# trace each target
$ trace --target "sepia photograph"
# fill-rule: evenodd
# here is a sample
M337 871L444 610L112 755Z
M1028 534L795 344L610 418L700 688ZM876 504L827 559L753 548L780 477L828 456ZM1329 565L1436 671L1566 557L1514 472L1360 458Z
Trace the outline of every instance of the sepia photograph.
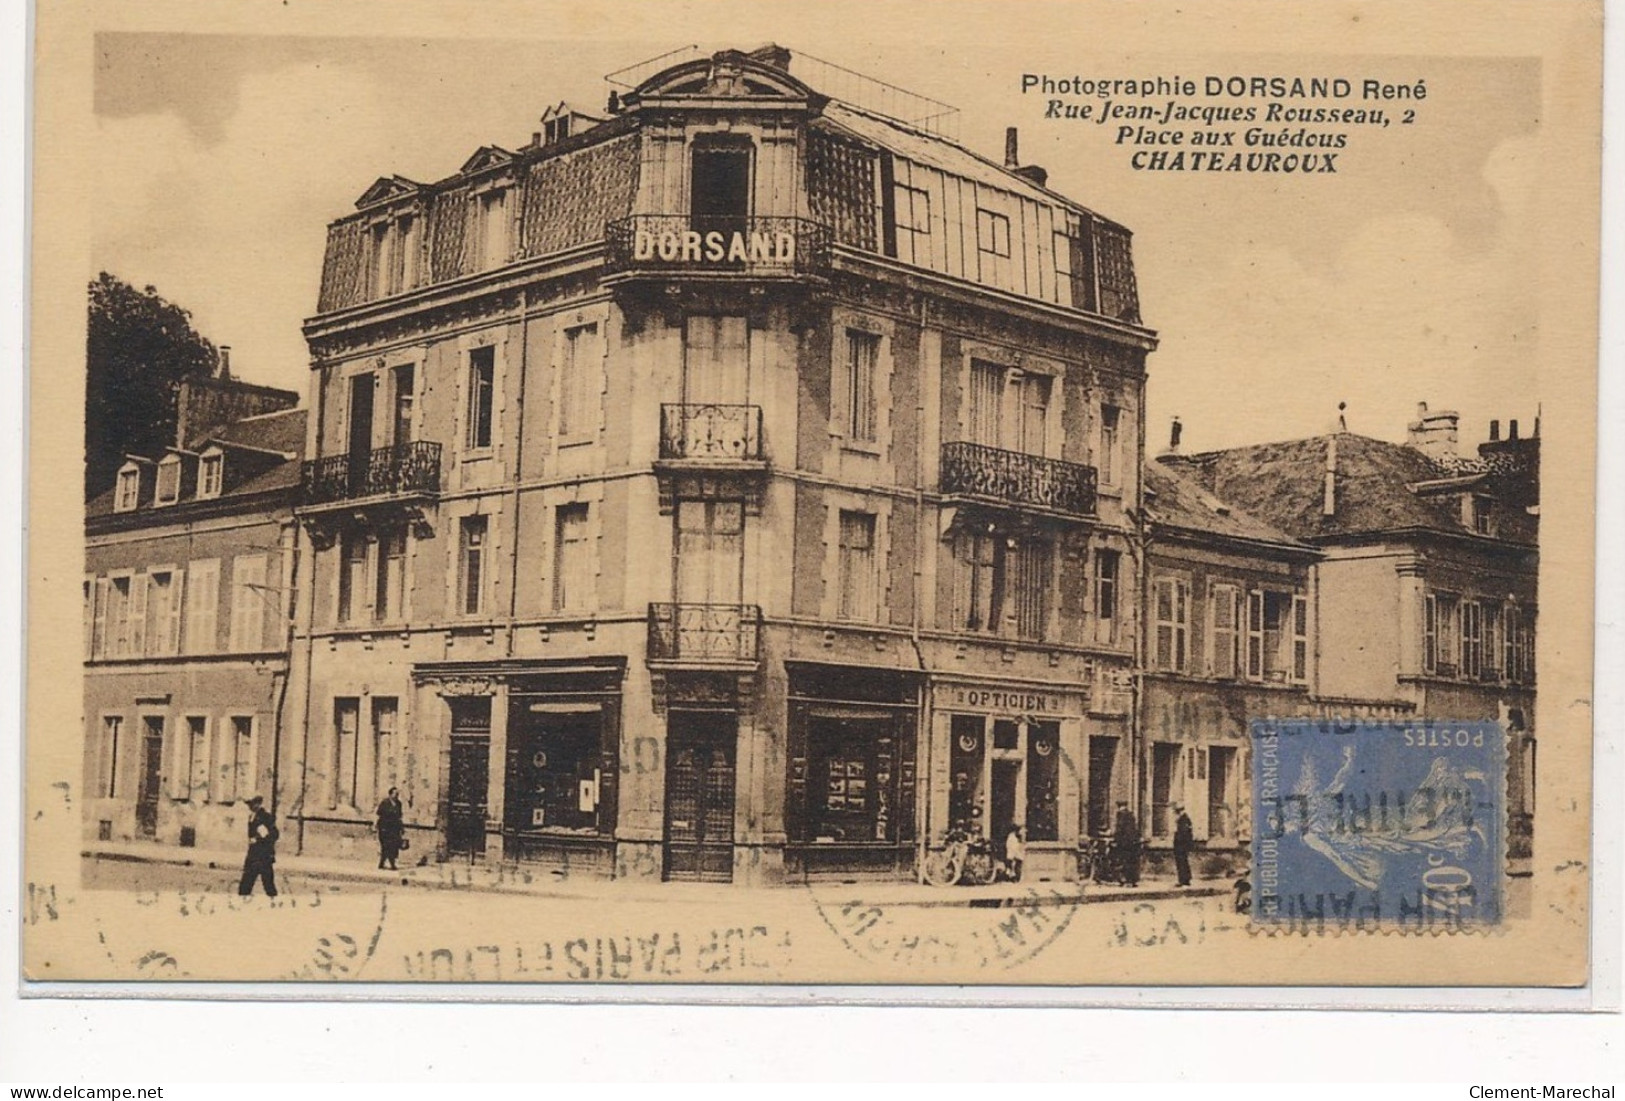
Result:
M1503 20L1458 36L1424 12L1282 21L1160 11L1154 28L1109 5L991 7L883 5L868 36L784 7L695 9L681 26L548 5L510 5L510 28L459 20L455 4L291 10L79 4L38 12L22 968L42 995L75 983L663 984L747 984L766 996L811 984L1135 990L1264 987L1586 988L1592 977L1592 695L1601 31L1595 4L1491 5Z

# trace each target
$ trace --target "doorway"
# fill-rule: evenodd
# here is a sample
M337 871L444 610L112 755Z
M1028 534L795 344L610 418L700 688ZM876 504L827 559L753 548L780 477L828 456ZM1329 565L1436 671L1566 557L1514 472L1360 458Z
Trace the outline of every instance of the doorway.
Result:
M138 831L143 837L156 838L159 798L162 781L164 719L159 716L149 716L144 718L141 769L136 808Z
M1208 748L1208 837L1214 839L1234 838L1236 831L1236 793L1233 789L1236 772L1236 747L1213 746Z
M1087 812L1087 835L1095 837L1104 836L1111 831L1113 824L1113 805L1114 775L1119 738L1092 735L1089 739L1089 758Z
M1181 749L1177 743L1155 743L1152 747L1151 812L1150 834L1154 837L1164 837L1170 834L1170 807L1174 777Z
M668 721L668 733L664 838L666 879L725 883L732 881L735 801L735 761L738 719L733 712L671 711Z
M727 236L745 230L745 221L750 211L750 186L752 147L749 139L728 135L708 135L695 141L692 155L691 178L691 207L693 228L702 234L715 231Z
M447 849L450 853L470 856L481 855L485 852L485 823L487 808L489 769L489 736L454 736L451 741L447 811Z

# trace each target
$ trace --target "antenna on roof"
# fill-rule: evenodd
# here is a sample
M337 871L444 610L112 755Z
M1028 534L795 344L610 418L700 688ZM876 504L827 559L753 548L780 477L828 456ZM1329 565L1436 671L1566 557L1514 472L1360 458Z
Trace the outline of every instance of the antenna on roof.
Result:
M1347 421L1345 413L1347 406L1347 401L1340 401L1338 404L1338 431L1343 432L1347 432Z

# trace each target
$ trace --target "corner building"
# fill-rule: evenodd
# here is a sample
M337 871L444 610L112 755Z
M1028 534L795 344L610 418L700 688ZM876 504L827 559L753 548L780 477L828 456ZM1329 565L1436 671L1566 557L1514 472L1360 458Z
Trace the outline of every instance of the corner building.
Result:
M381 178L330 231L318 314L305 324L313 363L312 427L299 518L313 566L291 660L303 687L297 814L305 850L370 856L370 809L390 785L400 786L416 850L444 858L520 861L594 875L768 883L823 877L909 877L954 821L1027 829L1030 876L1062 879L1090 817L1137 790L1131 730L1138 585L1129 516L1139 508L1144 364L1156 337L1140 323L1128 231L1048 189L1042 168L1018 165L1012 131L1002 165L908 120L823 95L799 79L787 50L769 47L685 60L649 77L598 118L559 104L524 149L483 148L445 181Z

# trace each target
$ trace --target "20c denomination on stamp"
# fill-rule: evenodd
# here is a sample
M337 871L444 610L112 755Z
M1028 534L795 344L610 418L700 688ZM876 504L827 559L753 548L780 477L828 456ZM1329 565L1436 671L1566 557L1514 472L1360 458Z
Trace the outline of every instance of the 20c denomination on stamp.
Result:
M1504 729L1496 722L1287 720L1253 720L1253 924L1292 931L1361 930L1451 931L1499 926L1504 914L1506 786Z

